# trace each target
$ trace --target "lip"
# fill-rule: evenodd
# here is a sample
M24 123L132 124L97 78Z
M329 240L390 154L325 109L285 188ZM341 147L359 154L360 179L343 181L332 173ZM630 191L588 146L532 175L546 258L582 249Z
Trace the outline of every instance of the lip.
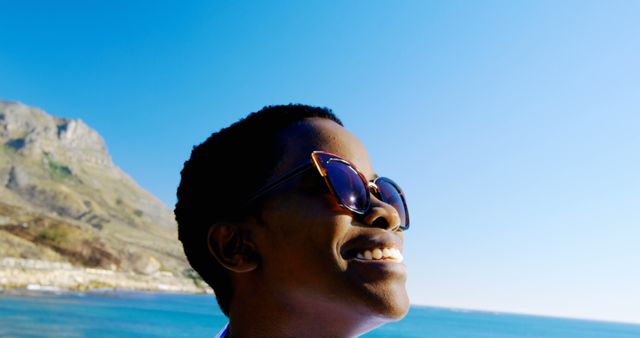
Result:
M363 260L356 257L357 253L366 250L370 250L374 248L394 248L402 251L403 243L403 239L395 233L371 229L373 231L368 231L357 236L349 240L342 245L340 249L340 254L346 263L346 272L354 279L361 283L378 286L395 284L402 285L406 282L407 268L404 263L393 260Z
M356 258L357 253L367 250L371 250L377 248L394 248L402 252L403 242L402 238L392 233L382 232L383 233L367 234L361 234L347 241L340 249L340 254L343 259L347 261L355 261L368 264L393 263L397 264L398 262L391 260L363 260Z

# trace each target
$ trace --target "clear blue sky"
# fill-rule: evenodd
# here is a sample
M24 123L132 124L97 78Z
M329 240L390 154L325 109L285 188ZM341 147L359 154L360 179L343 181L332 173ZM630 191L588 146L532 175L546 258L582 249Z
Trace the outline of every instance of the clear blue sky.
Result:
M411 204L413 228L407 233L406 254L410 271L409 290L413 302L419 304L640 322L640 20L640 2L633 1L262 1L142 2L0 1L0 97L37 106L55 115L82 119L103 135L115 162L148 190L172 206L182 164L193 146L214 131L267 104L298 102L331 107L367 145L377 171L402 183Z

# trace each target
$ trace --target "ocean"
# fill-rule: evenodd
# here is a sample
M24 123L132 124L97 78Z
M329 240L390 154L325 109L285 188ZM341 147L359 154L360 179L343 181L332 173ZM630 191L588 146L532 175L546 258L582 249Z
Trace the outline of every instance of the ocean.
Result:
M33 293L22 295L0 293L0 337L213 337L226 322L226 318L219 310L213 297L205 295L183 295L131 292L110 292L112 293L73 294ZM580 338L598 337L607 338L640 338L640 325L497 313L455 310L440 308L413 306L408 314L402 321L385 325L363 336L367 338L392 337L472 338L476 337L507 338L517 337Z

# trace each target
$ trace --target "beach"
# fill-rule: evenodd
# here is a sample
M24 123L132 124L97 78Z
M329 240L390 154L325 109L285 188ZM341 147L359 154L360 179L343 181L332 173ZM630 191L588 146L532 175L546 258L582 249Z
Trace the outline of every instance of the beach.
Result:
M197 279L193 279L177 276L167 271L158 271L151 274L142 274L131 272L124 272L113 270L77 267L65 262L49 261L7 257L0 259L0 288L8 290L16 289L29 290L66 290L75 291L98 290L115 290L148 291L180 293L213 293L211 289Z

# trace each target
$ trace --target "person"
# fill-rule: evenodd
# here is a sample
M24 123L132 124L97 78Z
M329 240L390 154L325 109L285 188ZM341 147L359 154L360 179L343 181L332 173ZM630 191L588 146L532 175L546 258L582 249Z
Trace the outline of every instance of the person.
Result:
M351 337L360 335L388 322L400 320L408 311L409 301L405 285L407 268L402 262L403 232L409 227L409 216L402 190L392 180L376 175L364 146L329 109L297 104L266 107L219 131L194 148L181 173L175 212L180 240L190 264L213 289L220 308L230 321L219 336L230 337Z

